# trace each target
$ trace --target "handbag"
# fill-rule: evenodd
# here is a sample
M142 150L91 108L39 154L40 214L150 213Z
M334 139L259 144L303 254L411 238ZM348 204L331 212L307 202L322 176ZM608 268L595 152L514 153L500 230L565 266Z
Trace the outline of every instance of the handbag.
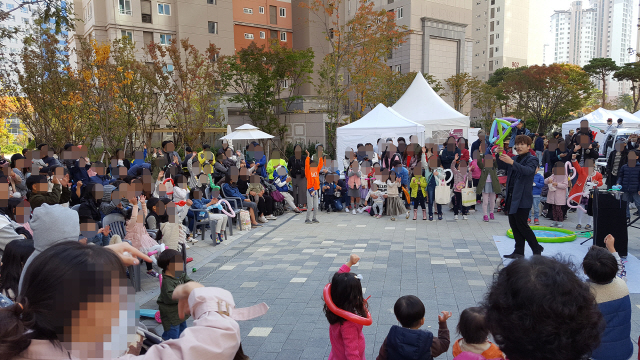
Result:
M270 194L274 201L279 202L281 202L285 200L283 195L277 190L273 190Z
M238 229L241 231L251 230L251 225L250 214L248 210L241 210L238 212L239 214Z
M466 207L472 206L476 204L476 188L474 187L468 187L468 181L465 181L465 186L462 190L461 188L462 201L462 205Z
M448 186L442 181L440 185L436 186L435 191L435 200L436 204L445 205L449 203L451 199L451 190L449 186Z

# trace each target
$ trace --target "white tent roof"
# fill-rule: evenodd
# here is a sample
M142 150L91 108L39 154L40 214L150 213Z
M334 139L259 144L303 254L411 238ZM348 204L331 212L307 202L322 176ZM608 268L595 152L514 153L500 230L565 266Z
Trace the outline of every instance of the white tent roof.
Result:
M252 125L248 124L244 124L238 127L235 131L221 138L221 139L232 140L249 140L268 139L273 138L273 136L261 131L256 127ZM226 130L229 131L229 128Z
M609 118L613 118L613 125L617 125L617 118L623 118L623 128L640 128L640 119L632 114L629 113L623 109L615 110L607 110L603 108L600 108L580 118L569 121L562 124L562 132L563 136L566 136L570 130L574 130L580 127L580 122L583 120L588 120L592 131L597 131L596 141L598 141L601 145L605 139L605 135L600 132L600 130L605 130L608 126L606 122Z
M362 143L362 144L369 143L376 144L378 138L391 138L395 140L399 137L405 137L408 142L410 135L416 135L420 144L424 143L424 126L408 119L382 104L378 104L376 107L360 119L352 123L337 128L337 144L336 155L337 159L342 159L347 148L356 149L357 144Z
M633 115L639 118L640 118L640 110L636 112L633 114Z
M424 125L429 135L434 131L440 130L463 129L465 138L468 136L468 129L470 126L470 121L469 117L462 114L455 110L440 97L431 87L427 82L421 72L418 72L413 82L403 95L391 108L403 116L420 124Z

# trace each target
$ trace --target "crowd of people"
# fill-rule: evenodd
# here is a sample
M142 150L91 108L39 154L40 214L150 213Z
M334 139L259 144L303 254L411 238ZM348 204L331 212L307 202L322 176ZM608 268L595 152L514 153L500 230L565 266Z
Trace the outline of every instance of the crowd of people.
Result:
M452 207L454 220L467 220L473 208L482 205L484 222L496 219L493 211L503 211L509 218L516 243L511 264L500 271L483 304L462 311L457 329L462 338L453 344L454 357L461 359L581 359L588 355L596 359L614 358L602 355L616 353L623 360L630 349L630 302L624 279L624 270L610 236L607 241L608 252L594 246L583 260L583 268L591 282L581 282L566 262L538 256L524 260L525 241L537 256L543 252L528 224L539 223L539 213L549 213L555 226L561 226L567 211L567 197L577 194L576 203L585 204L589 187L602 186L602 176L594 169L593 155L598 145L582 127L568 144L558 136L549 140L518 125L507 147L492 147L483 131L470 147L465 138L450 137L440 146L429 141L419 146L414 138L382 139L346 150L343 162L326 158L322 144L316 146L313 156L298 143L288 160L275 150L268 159L258 142L253 142L240 152L225 142L214 154L211 146L203 143L201 152L187 146L183 160L171 141L166 141L149 156L145 147L130 162L119 149L107 162L89 160L86 148L69 144L56 156L45 144L12 156L0 173L0 248L2 255L0 275L0 347L0 359L29 359L47 354L52 358L75 358L132 357L140 349L131 338L128 274L125 266L145 262L148 276L159 277L153 266L162 271L161 291L157 301L164 331L162 344L150 347L146 354L154 358L191 358L217 355L221 359L244 359L237 320L246 320L266 313L266 304L236 310L232 295L222 289L204 288L186 276L184 250L197 241L196 223L203 219L216 220L210 231L212 244L224 242L228 218L222 203L223 198L238 212L246 211L253 229L276 219L283 211L306 212L306 224L319 224L321 210L373 216L417 220L420 208L423 220L444 220L444 207ZM416 296L403 296L395 303L394 312L401 326L392 327L379 352L378 359L419 359L436 357L450 348L447 311L440 313L438 336L420 329L428 310ZM332 347L330 359L364 359L365 341L361 326L325 308ZM358 275L349 272L359 259L355 254L332 278L331 297L338 308L363 318L369 314ZM611 172L624 193L640 201L640 164L630 142L616 147ZM125 222L125 238L113 234L104 218L120 213ZM469 187L477 190L471 206L463 195ZM558 298L555 308L544 303L551 295ZM196 319L190 328L185 323L190 313ZM590 217L586 217L586 229L592 227ZM609 314L623 315L610 322ZM572 182L567 171L577 174Z

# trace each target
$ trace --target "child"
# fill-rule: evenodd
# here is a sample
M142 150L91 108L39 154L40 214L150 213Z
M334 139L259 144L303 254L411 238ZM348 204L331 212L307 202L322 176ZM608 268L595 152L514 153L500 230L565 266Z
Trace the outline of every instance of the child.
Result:
M360 198L362 202L359 207L358 212L362 213L365 206L367 206L367 202L370 185L369 180L369 175L372 169L370 161L366 160L361 162L361 177Z
M60 203L62 188L57 176L53 176L52 181L53 187L50 193L49 190L49 184L45 175L31 175L26 181L26 185L28 189L27 197L32 209L34 209L40 206L44 203L51 205L55 205Z
M21 239L19 240L13 240L6 245L0 265L0 293L15 303L18 292L18 287L20 278L24 265L35 249L34 246L34 240Z
M451 166L451 170L453 174L453 180L454 188L453 186L454 196L454 220L458 220L458 213L462 211L463 220L468 220L468 211L467 207L462 205L462 196L461 191L466 185L468 173L467 172L466 162L462 160L458 163L459 156L457 153L454 158L456 161L452 162Z
M540 169L539 166L536 170L536 173L534 177L533 187L532 191L533 195L533 204L532 209L534 220L534 225L539 225L539 207L541 199L542 188L544 187L544 179L543 175L539 173ZM531 218L528 218L528 223L531 223Z
M371 196L373 200L372 212L374 210L374 216L378 219L382 217L383 207L385 198L383 193L378 190L377 184L372 184L371 191L368 191L367 195L365 199L365 204Z
M569 198L575 194L582 193L579 202L585 210L588 203L590 189L594 187L599 187L603 185L602 176L594 167L594 163L592 159L585 159L583 163L586 165L582 168L576 158L576 154L572 154L572 163L578 175L578 179L572 188L569 194ZM584 216L587 215L587 223L584 229L588 231L592 229L591 222L592 224L592 216L588 216L582 209L578 209L578 224L576 227L578 230L582 228L582 221Z
M296 213L300 213L301 212L297 207L294 202L293 196L289 193L289 189L292 179L289 175L286 167L282 165L277 165L273 173L274 184L276 188L284 198L287 205L290 210Z
M192 203L189 199L189 191L187 188L187 180L182 174L176 175L174 180L175 184L173 188L173 200L176 205L176 218L178 223L182 224L187 215L189 208ZM186 241L189 242L196 244L199 241L196 238L192 237L190 233L188 233Z
M422 168L421 163L414 168L413 172L413 176L410 183L411 191L411 198L413 202L414 214L413 220L417 220L417 211L418 206L421 206L423 215L423 220L427 220L426 213L425 198L427 195L426 189L427 183L426 178L422 174Z
M365 359L365 339L362 331L363 325L357 324L338 316L329 310L325 303L324 308L325 315L330 325L330 332L331 352L328 359L335 360L360 359ZM359 278L354 274L350 272L352 266L358 263L360 257L355 254L351 254L348 262L341 266L338 272L334 274L331 283L331 298L334 304L339 308L362 317L367 317L367 306L363 296L361 283Z
M599 310L603 314L606 324L599 347L592 352L591 358L595 360L627 360L633 355L633 344L630 337L631 327L631 305L628 287L625 282L626 273L614 246L615 238L611 235L607 235L604 240L607 250L596 246L592 246L583 260L582 267L589 280L591 291L595 297Z
M147 204L148 213L145 218L145 228L149 230L156 231L160 229L160 216L164 215L164 204L160 200L160 199L156 197L152 197L147 201L146 206Z
M160 217L160 231L157 236L157 240L161 240L169 249L180 250L182 245L183 243L188 250L190 247L186 242L188 229L181 224L177 222L175 213L176 209L175 204L166 197L161 200L164 205L165 210L165 214Z
M433 206L435 202L435 188L437 186L445 181L446 175L443 168L442 168L440 159L432 154L430 148L427 152L427 147L422 147L422 153L421 164L425 170L427 179L427 187L429 214L429 220L433 222ZM436 204L436 209L438 217L438 220L442 220L442 204Z
M395 216L406 214L406 218L409 219L409 213L400 197L400 192L402 187L401 183L401 179L393 171L389 173L389 177L386 182L387 188L387 213L391 218L392 221L395 221ZM375 184L377 188L377 184L373 183Z
M142 195L138 198L134 197L129 201L133 206L125 212L126 230L125 240L129 240L134 247L146 255L148 250L159 243L149 235L144 225L144 220L147 216L147 206L145 201L146 199L144 195ZM152 263L146 262L147 274L154 277L158 277L158 274L153 270ZM142 209L141 213L138 209L138 202L140 202Z
M352 214L355 215L356 213L356 208L360 201L361 172L359 169L359 166L356 160L352 160L349 166L349 170L347 174L348 180L348 185L349 189L348 192L351 199L351 206Z
M380 349L377 360L396 359L418 360L419 359L432 359L448 351L450 340L450 336L446 321L452 316L451 312L447 312L443 311L438 317L439 326L438 333L438 337L434 339L434 334L427 330L420 330L420 327L424 325L425 319L425 307L421 300L417 297L412 295L407 295L399 298L394 305L394 313L402 327L395 325L392 326Z
M457 327L457 333L463 337L454 343L452 350L452 354L454 358L463 352L470 352L481 355L487 359L505 359L504 355L498 346L488 341L489 331L485 322L485 310L480 307L471 307L466 309L460 314L460 318Z
M562 208L566 203L566 190L568 187L568 179L565 173L564 163L559 161L554 164L553 174L549 177L545 179L545 184L549 184L549 189L546 202L552 206L552 218L554 221L551 226L563 227L564 216Z
M186 321L189 315L186 313L184 318L180 320L178 306L178 301L173 299L172 295L177 286L192 281L187 275L184 270L183 259L179 252L172 249L166 249L160 255L158 259L158 265L163 271L163 276L160 293L157 302L164 331L162 335L163 340L178 339L187 326Z
M492 154L479 154L477 161L478 168L481 170L481 173L476 190L482 192L483 221L488 223L489 219L495 220L493 211L495 206L496 198L496 194L502 193L501 192L500 184L497 175L497 163ZM487 216L487 208L489 208L489 216Z
M305 160L305 171L307 194L307 207L308 205L305 224L316 223L320 223L317 219L317 214L319 210L319 197L318 193L320 190L320 186L319 173L324 165L323 157L321 157L316 161L311 162L311 158L308 151L306 151L307 156ZM309 219L311 211L313 207L313 220ZM354 209L354 215L355 213L355 207Z

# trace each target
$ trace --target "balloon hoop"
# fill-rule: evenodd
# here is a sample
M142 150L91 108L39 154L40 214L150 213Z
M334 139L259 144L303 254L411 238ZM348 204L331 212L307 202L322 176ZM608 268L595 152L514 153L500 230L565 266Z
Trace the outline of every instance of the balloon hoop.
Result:
M574 206L571 202L573 202L571 200L577 196L581 197L585 194L583 193L577 193L573 195L568 197L567 200L567 206L574 209L580 208L581 211L585 213L588 211L580 204L580 199L577 201L573 201L577 203L578 204Z
M226 204L227 206L230 210L230 212L229 212L224 208L226 207L222 207L221 211L228 216L235 218L236 214L228 201L224 199L220 199L219 202Z
M452 169L444 169L445 177L445 181L444 181L447 185L451 183L452 182L454 178L453 173L451 170ZM446 175L448 172L450 175L447 181L447 177Z
M568 179L573 180L577 174L577 172L575 168L571 163L572 162L568 161L565 164L565 169L567 176L569 173L571 169L572 175L568 177L570 178Z
M332 285L329 283L324 287L323 294L324 300L329 310L336 315L347 320L360 325L367 326L372 325L372 318L370 312L365 308L367 313L367 317L365 318L350 312L344 310L337 307L333 302L331 298L331 294L330 290ZM366 305L366 300L364 300L364 301Z

